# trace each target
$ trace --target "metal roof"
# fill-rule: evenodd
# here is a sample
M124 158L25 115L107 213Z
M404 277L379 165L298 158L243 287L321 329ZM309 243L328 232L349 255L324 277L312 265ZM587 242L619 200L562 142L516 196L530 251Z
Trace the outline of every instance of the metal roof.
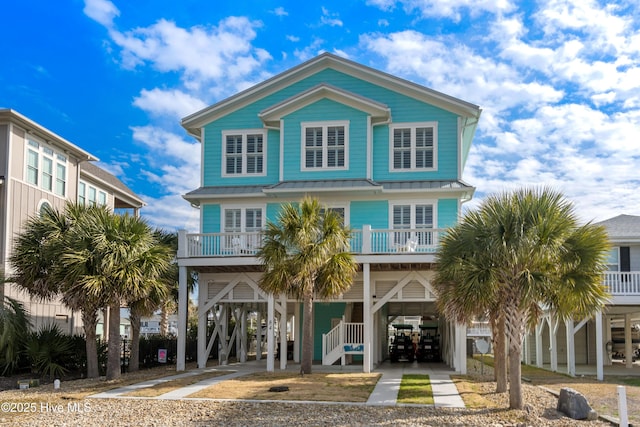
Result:
M283 182L264 188L264 193L297 192L301 190L311 190L321 192L339 190L354 190L359 191L382 190L382 186L368 179L350 179L346 180L341 180L287 181Z

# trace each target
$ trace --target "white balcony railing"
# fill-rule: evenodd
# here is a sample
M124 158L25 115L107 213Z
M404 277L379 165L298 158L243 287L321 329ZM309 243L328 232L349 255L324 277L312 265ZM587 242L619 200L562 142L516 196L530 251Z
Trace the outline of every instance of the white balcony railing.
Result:
M607 288L608 292L613 296L622 296L629 295L636 296L640 295L640 272L606 272L604 275L604 284Z
M439 234L443 231L436 229L382 229L372 230L369 226L365 226L360 230L353 231L350 241L351 252L355 254L382 254L405 253L436 253ZM226 233L206 233L188 234L181 231L179 245L179 257L217 257L240 256L255 256L262 243L262 232Z

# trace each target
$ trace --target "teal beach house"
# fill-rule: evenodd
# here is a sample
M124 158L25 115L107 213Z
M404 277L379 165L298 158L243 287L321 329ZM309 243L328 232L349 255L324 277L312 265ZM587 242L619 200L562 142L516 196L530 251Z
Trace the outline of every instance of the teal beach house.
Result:
M182 197L201 212L199 233L179 232L178 262L180 269L180 331L185 329L187 268L198 271L198 366L204 367L215 343L221 362L233 351L241 362L250 350L247 329L255 319L257 345L265 350L267 371L275 370L279 349L287 349L287 357L279 357L279 367L300 359L301 315L300 303L283 295L268 295L258 287L262 268L256 254L267 219L275 221L282 203L297 202L308 195L319 199L326 208L338 211L353 231L350 249L361 267L350 290L332 301L316 301L313 321L315 362L324 364L359 363L367 373L389 357L390 326L399 319L410 317L434 326L440 343L438 359L459 373L466 373L466 327L448 322L436 311L431 283L440 234L459 219L462 204L472 198L475 189L461 179L481 112L478 106L326 52L246 90L184 118L181 125L201 143L202 164L200 186ZM184 334L179 334L178 369L184 369Z

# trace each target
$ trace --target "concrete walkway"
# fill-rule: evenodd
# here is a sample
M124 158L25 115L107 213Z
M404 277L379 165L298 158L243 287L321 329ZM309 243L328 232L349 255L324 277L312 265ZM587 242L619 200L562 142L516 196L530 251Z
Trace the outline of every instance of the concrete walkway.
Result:
M233 364L191 371L126 386L89 396L93 398L150 399L164 399L168 400L185 399L190 395L217 383L253 373L266 371L266 366L259 361L240 364ZM382 375L365 405L388 406L398 405L397 398L403 374L425 374L430 376L435 407L466 407L449 375L451 372L446 366L439 364L398 363L392 364L386 362L373 371ZM225 374L189 385L152 398L125 396L130 392L162 383L208 372L217 372L222 371L230 371ZM361 366L356 365L344 366L313 366L314 372L361 372ZM299 365L289 364L287 370L298 372ZM307 403L319 403L317 402L303 402Z

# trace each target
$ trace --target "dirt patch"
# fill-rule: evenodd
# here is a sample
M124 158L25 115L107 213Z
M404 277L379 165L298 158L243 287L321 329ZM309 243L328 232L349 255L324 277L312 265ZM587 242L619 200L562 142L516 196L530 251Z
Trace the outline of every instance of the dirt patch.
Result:
M149 387L147 387L132 391L128 393L124 394L124 396L142 397L156 397L174 390L206 380L228 374L235 371L214 371L172 380L162 382Z
M336 402L366 402L380 377L377 373L368 374L360 373L356 374L344 373L313 373L302 376L294 373L266 373L253 374L221 382L189 396L196 398L229 399L319 401ZM288 387L288 391L280 392L269 392L271 387Z

